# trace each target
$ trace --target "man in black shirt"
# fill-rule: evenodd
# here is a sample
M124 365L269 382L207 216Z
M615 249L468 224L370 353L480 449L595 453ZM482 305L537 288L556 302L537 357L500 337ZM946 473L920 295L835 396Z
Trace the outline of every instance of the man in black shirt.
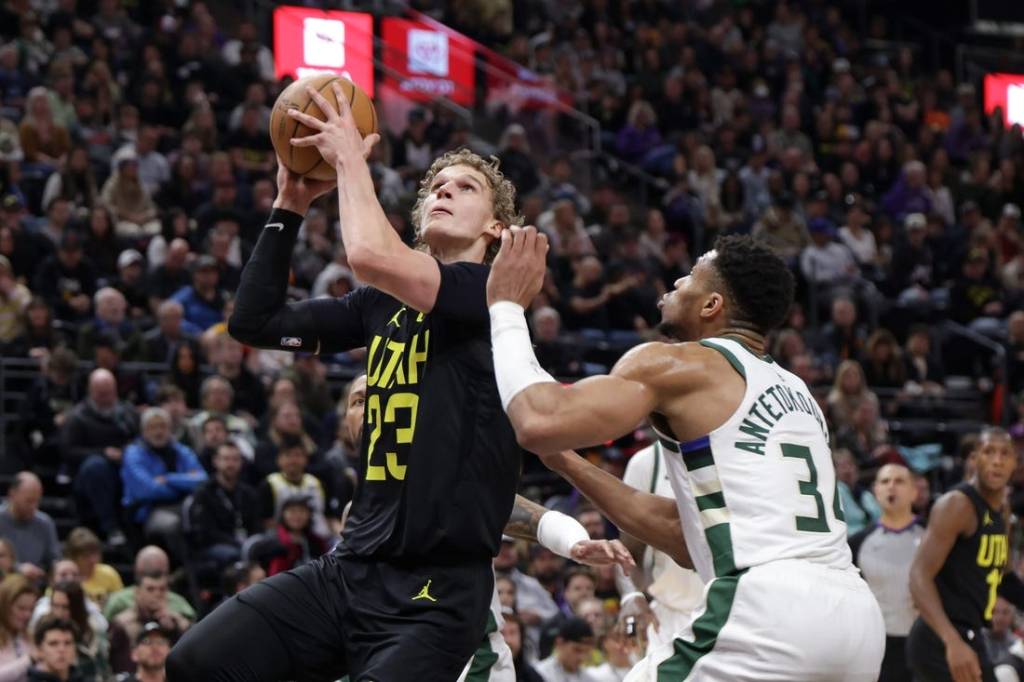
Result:
M1008 570L1009 550L1005 502L1006 487L1015 469L1017 456L1009 434L1001 428L989 427L983 430L971 458L975 465L975 473L971 480L956 487L938 500L931 513L928 526L909 573L911 593L920 615L910 631L907 644L907 658L916 680L923 682L956 681L992 681L996 679L981 637L982 627L990 621L997 596L1002 596L1019 607L1024 606L1024 585L1012 570Z
M190 540L203 557L216 563L219 570L240 558L240 552L243 541L250 535L260 531L255 490L240 479L243 463L241 452L236 444L229 440L218 447L213 457L214 476L196 490L189 511Z
M416 678L448 682L457 678L484 634L493 584L491 564L513 504L522 455L501 406L493 376L485 290L489 259L496 252L501 231L515 221L514 190L493 165L464 150L446 155L435 162L423 182L413 217L426 250L412 250L401 241L377 200L365 158L377 135L362 139L345 104L340 115L314 90L309 90L328 117L325 123L300 114L295 118L324 132L310 137L337 171L342 234L350 265L359 280L370 284L343 297L285 303L290 259L302 218L313 199L333 189L333 183L303 179L280 167L275 208L244 271L229 329L238 340L261 347L328 354L363 346L368 347L366 414L359 469L359 485L341 542L334 551L313 562L253 586L217 609L176 647L168 663L170 680L334 680L347 673L352 682Z

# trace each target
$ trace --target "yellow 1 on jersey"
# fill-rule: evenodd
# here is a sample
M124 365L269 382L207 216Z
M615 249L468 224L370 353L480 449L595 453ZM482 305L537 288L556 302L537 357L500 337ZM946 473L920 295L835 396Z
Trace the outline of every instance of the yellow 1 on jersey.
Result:
M408 342L398 341L375 335L370 345L367 362L367 385L369 394L366 402L367 425L371 430L367 454L366 481L405 480L407 465L400 462L397 452L389 451L384 454L384 463L375 462L376 445L387 427L394 429L396 445L407 445L412 443L415 431L419 400L418 393L411 391L389 391L397 386L416 386L421 379L428 354L430 331L414 334ZM388 391L383 402L381 393L371 390L376 388ZM421 322L424 316L421 312L416 321ZM403 311L403 306L393 320Z
M978 566L984 568L992 567L986 575L986 581L989 587L989 594L984 614L985 621L991 620L998 594L998 589L1001 582L1002 572L1007 563L1009 554L1009 545L1007 535L1001 534L983 534L980 539L979 549L976 559Z

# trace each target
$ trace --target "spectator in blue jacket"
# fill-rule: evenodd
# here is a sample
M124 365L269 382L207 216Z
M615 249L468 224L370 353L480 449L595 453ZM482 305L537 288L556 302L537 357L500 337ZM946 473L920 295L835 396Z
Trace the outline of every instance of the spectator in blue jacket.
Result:
M185 320L203 330L223 321L223 309L228 295L219 287L219 272L217 262L212 256L202 255L197 258L193 267L192 284L177 291L171 298L183 306Z
M131 511L134 521L142 525L146 539L160 541L174 554L181 558L183 538L181 531L181 502L208 478L194 451L173 439L171 432L171 417L164 408L154 407L146 410L141 417L142 436L126 448L121 472L124 490L123 505Z

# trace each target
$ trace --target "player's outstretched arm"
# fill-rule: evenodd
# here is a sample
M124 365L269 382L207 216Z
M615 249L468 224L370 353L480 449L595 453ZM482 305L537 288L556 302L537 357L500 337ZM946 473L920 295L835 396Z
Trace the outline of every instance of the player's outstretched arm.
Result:
M239 341L255 347L291 351L318 352L322 350L344 350L364 345L361 318L348 300L326 299L288 303L287 295L291 258L303 217L314 199L334 189L334 182L312 181L292 173L279 160L278 193L273 210L242 273L236 299L234 312L228 322L229 333Z
M551 455L542 456L542 461L581 491L604 514L620 529L638 540L667 554L682 567L693 568L683 537L677 506L672 499L648 493L635 489L571 451L564 451Z
M970 532L976 520L976 514L970 501L963 493L955 491L946 494L938 500L930 515L927 529L915 555L910 572L910 590L914 603L922 617L942 641L946 649L946 658L954 680L981 680L981 668L976 655L952 624L944 610L934 579L946 561L955 542L960 535Z
M309 94L327 117L324 121L295 110L288 111L291 116L319 132L312 136L291 140L295 146L316 146L325 160L336 167L339 196L339 210L342 236L349 264L358 279L393 296L414 309L426 313L432 311L440 286L440 271L437 262L425 252L414 250L404 244L389 222L377 198L369 168L365 160L379 136L375 134L363 138L354 121L347 99L343 96L340 85L336 81L333 85L338 106L337 111L316 89L308 88Z
M507 535L532 542L536 542L559 555L587 565L596 566L617 563L629 572L634 566L633 558L619 540L592 540L586 530L576 519L557 511L548 509L520 495L516 495L514 507L504 531Z

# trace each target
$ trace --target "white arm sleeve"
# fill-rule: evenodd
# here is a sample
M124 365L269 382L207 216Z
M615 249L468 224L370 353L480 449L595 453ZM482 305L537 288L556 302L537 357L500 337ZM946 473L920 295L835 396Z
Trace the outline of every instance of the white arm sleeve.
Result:
M557 381L540 366L533 351L523 307L510 301L499 301L489 307L491 322L492 351L497 385L503 408L507 410L509 403L520 392L532 384Z

